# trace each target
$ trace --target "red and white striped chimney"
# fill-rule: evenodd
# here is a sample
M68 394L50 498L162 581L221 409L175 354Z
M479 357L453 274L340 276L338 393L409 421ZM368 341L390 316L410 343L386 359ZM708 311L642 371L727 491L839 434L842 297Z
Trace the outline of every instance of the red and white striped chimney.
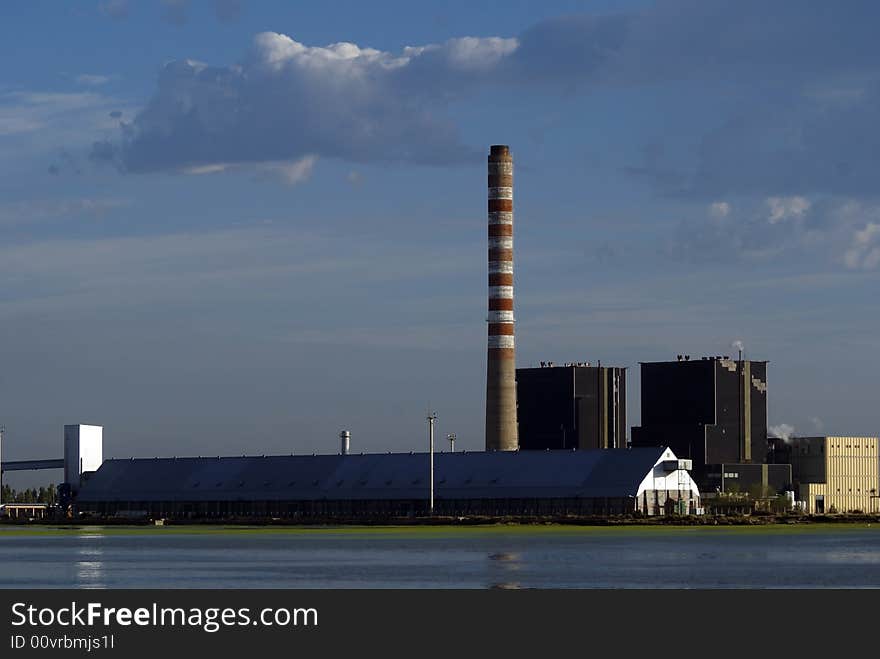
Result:
M507 145L492 145L488 159L488 321L486 423L486 450L518 450L515 369L515 346L513 280L513 161Z

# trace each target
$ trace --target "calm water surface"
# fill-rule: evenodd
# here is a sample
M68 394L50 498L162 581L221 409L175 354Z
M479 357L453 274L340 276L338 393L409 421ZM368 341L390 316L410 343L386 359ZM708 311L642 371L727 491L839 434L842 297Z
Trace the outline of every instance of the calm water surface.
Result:
M93 528L70 530L0 528L0 587L36 588L71 587L98 588L538 588L634 588L643 587L733 588L880 587L880 527L746 528L478 528L242 530L166 528L125 530Z

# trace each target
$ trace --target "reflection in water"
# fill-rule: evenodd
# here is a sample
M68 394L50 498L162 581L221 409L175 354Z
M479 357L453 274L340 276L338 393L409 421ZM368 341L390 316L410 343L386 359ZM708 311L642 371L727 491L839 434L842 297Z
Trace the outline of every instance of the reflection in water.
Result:
M404 529L337 530L331 529L256 530L180 528L171 533L153 528L88 530L34 528L23 533L20 527L0 525L0 588L169 588L470 588L669 588L821 588L880 587L880 527L875 524L870 528L737 529L699 528L516 529L506 533L476 528L450 529L438 534Z
M519 553L503 552L497 552L488 554L488 562L487 569L489 573L489 577L487 587L494 589L517 589L521 588L521 584L516 580L511 579L516 573L523 568L523 562L522 557Z
M78 587L83 588L105 588L104 575L103 548L98 544L104 536L98 535L89 535L79 537L83 544L76 549L76 576Z

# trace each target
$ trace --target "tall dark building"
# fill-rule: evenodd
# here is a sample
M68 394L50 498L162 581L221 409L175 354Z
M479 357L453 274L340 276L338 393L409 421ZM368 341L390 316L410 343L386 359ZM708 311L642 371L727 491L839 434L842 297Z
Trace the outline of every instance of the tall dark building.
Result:
M626 368L566 364L562 366L549 366L516 369L519 437L520 448L524 450L618 448L626 448Z
M682 357L675 361L641 363L641 394L642 426L632 428L632 446L669 446L680 458L692 458L696 474L705 472L705 466L729 463L765 463L767 447L767 362L713 357L692 360Z

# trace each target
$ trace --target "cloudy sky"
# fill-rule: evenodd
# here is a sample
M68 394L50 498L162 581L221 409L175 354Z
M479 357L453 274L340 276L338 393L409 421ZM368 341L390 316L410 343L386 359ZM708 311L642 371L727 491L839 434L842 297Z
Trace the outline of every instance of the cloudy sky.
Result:
M440 436L456 431L460 448L481 448L485 367L485 156L490 143L510 143L516 162L518 362L596 360L631 367L631 425L638 422L638 361L733 352L732 341L743 340L749 357L770 360L771 424L789 424L799 433L878 433L880 202L878 198L880 57L876 2L661 0L526 2L369 2L104 1L72 3L5 1L0 14L0 422L6 425L8 459L58 455L64 422L103 423L108 456L255 454L335 450L338 429L352 430L354 451L423 449L427 405L437 409Z

